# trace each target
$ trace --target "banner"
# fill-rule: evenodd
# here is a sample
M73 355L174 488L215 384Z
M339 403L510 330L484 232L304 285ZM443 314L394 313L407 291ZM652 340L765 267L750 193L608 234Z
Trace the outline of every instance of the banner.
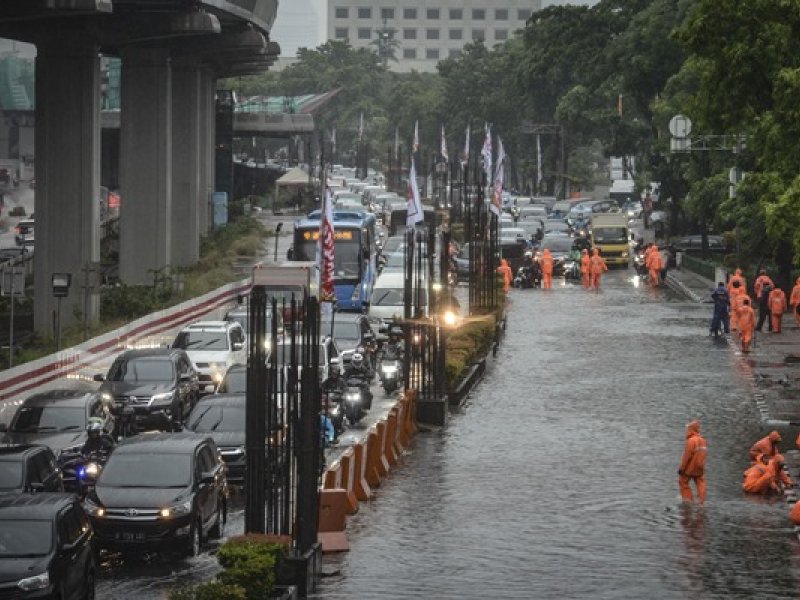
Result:
M448 153L447 148L444 125L442 125L441 134L441 148L440 152L445 162L449 162L449 157Z
M501 138L498 135L498 153L494 181L494 191L492 201L490 208L494 214L495 214L499 217L502 212L502 195L504 175L504 161L506 156L504 150Z
M317 261L319 276L319 296L323 315L329 315L332 311L332 303L336 301L334 283L334 248L333 201L330 189L326 188L320 213L320 225L317 246Z
M542 157L540 139L540 134L537 134L536 139L537 161L537 192L541 194L541 187L543 179L542 168Z
M418 121L415 121L415 124L412 145L412 153L416 153L418 150L419 145L418 128Z
M490 128L487 123L486 128L486 134L481 154L483 159L484 170L487 178L487 182L491 183L492 173L492 145Z
M417 183L415 165L413 157L412 158L409 172L408 191L408 200L406 228L414 228L415 224L424 221L424 214L420 199Z

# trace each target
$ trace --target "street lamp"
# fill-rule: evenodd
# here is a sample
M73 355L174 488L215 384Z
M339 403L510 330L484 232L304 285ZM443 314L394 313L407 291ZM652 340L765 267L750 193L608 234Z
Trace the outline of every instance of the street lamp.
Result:
M51 284L53 296L57 299L57 309L55 317L56 322L54 327L58 352L61 348L61 299L68 296L71 283L72 274L68 273L53 273L51 277Z
M275 237L274 258L274 262L278 263L277 262L278 258L278 238L280 233L282 229L283 223L279 222L276 227L275 232Z

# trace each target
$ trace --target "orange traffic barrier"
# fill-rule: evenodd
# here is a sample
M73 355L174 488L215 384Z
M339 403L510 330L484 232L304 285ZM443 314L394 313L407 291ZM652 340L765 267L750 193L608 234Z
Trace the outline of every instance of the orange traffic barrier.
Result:
M340 552L349 550L349 544L345 531L346 526L347 496L346 489L322 489L320 493L320 501L318 533L318 539L322 546L322 552Z
M347 501L348 515L352 515L358 513L358 500L355 494L354 483L356 478L354 468L355 464L354 455L352 448L348 448L342 454L339 459L341 466L341 487L347 491Z
M387 475L388 471L388 466L382 451L381 437L375 428L371 428L367 437L366 468L366 477L368 484L373 488L380 487L381 479Z
M322 489L333 489L342 488L341 479L341 463L337 460L332 463L325 471L323 477L323 482Z
M397 428L397 418L398 414L397 410L394 406L389 412L384 424L385 428L383 439L383 452L390 466L392 466L396 464L398 460L398 453L396 452L395 443Z
M382 461L386 468L384 475L388 474L389 470L396 460L394 462L390 462L386 454L387 436L387 431L388 429L386 419L375 422L375 426L379 439L379 450Z
M398 412L398 422L395 447L399 455L409 445L410 439L407 432L406 423L408 408L408 399L402 394L396 405Z
M353 490L358 501L365 501L370 499L372 494L369 484L366 478L367 467L366 452L366 446L362 443L355 443L352 447L354 459L354 477Z
M412 437L417 433L418 429L416 425L416 409L417 395L416 390L406 390L405 395L408 400L409 409L406 422L406 428L408 436Z

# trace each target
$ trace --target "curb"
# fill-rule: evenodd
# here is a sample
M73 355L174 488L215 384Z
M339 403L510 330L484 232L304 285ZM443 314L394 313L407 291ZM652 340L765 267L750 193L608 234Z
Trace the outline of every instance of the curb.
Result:
M672 274L672 272L668 272L664 280L665 284L675 291L684 295L691 300L697 303L702 303L703 299L681 281Z

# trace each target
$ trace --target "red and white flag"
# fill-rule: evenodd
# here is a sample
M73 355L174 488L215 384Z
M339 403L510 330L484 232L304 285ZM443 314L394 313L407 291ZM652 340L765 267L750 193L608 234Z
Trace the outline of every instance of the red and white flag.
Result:
M446 138L444 125L442 125L441 134L441 148L440 152L445 162L449 162L449 157L447 149Z
M409 172L408 191L407 220L406 223L406 228L414 228L415 224L424 220L424 214L417 185L415 165L413 157L412 158Z
M470 126L468 123L466 130L465 142L463 156L462 167L466 165L469 161L470 153Z
M416 153L418 150L419 146L418 125L418 121L415 121L415 124L412 145L412 153Z
M320 215L320 225L317 246L317 261L319 273L319 295L323 313L329 315L332 311L332 304L335 300L334 275L334 236L333 213L332 209L333 201L329 187L325 192L323 200L323 205Z
M487 124L485 129L486 133L484 142L481 153L483 161L484 170L486 174L487 182L491 182L492 174L492 147L491 132L490 128Z
M502 194L504 179L504 165L505 153L501 138L498 135L498 153L494 181L494 192L490 209L499 217L502 212Z

